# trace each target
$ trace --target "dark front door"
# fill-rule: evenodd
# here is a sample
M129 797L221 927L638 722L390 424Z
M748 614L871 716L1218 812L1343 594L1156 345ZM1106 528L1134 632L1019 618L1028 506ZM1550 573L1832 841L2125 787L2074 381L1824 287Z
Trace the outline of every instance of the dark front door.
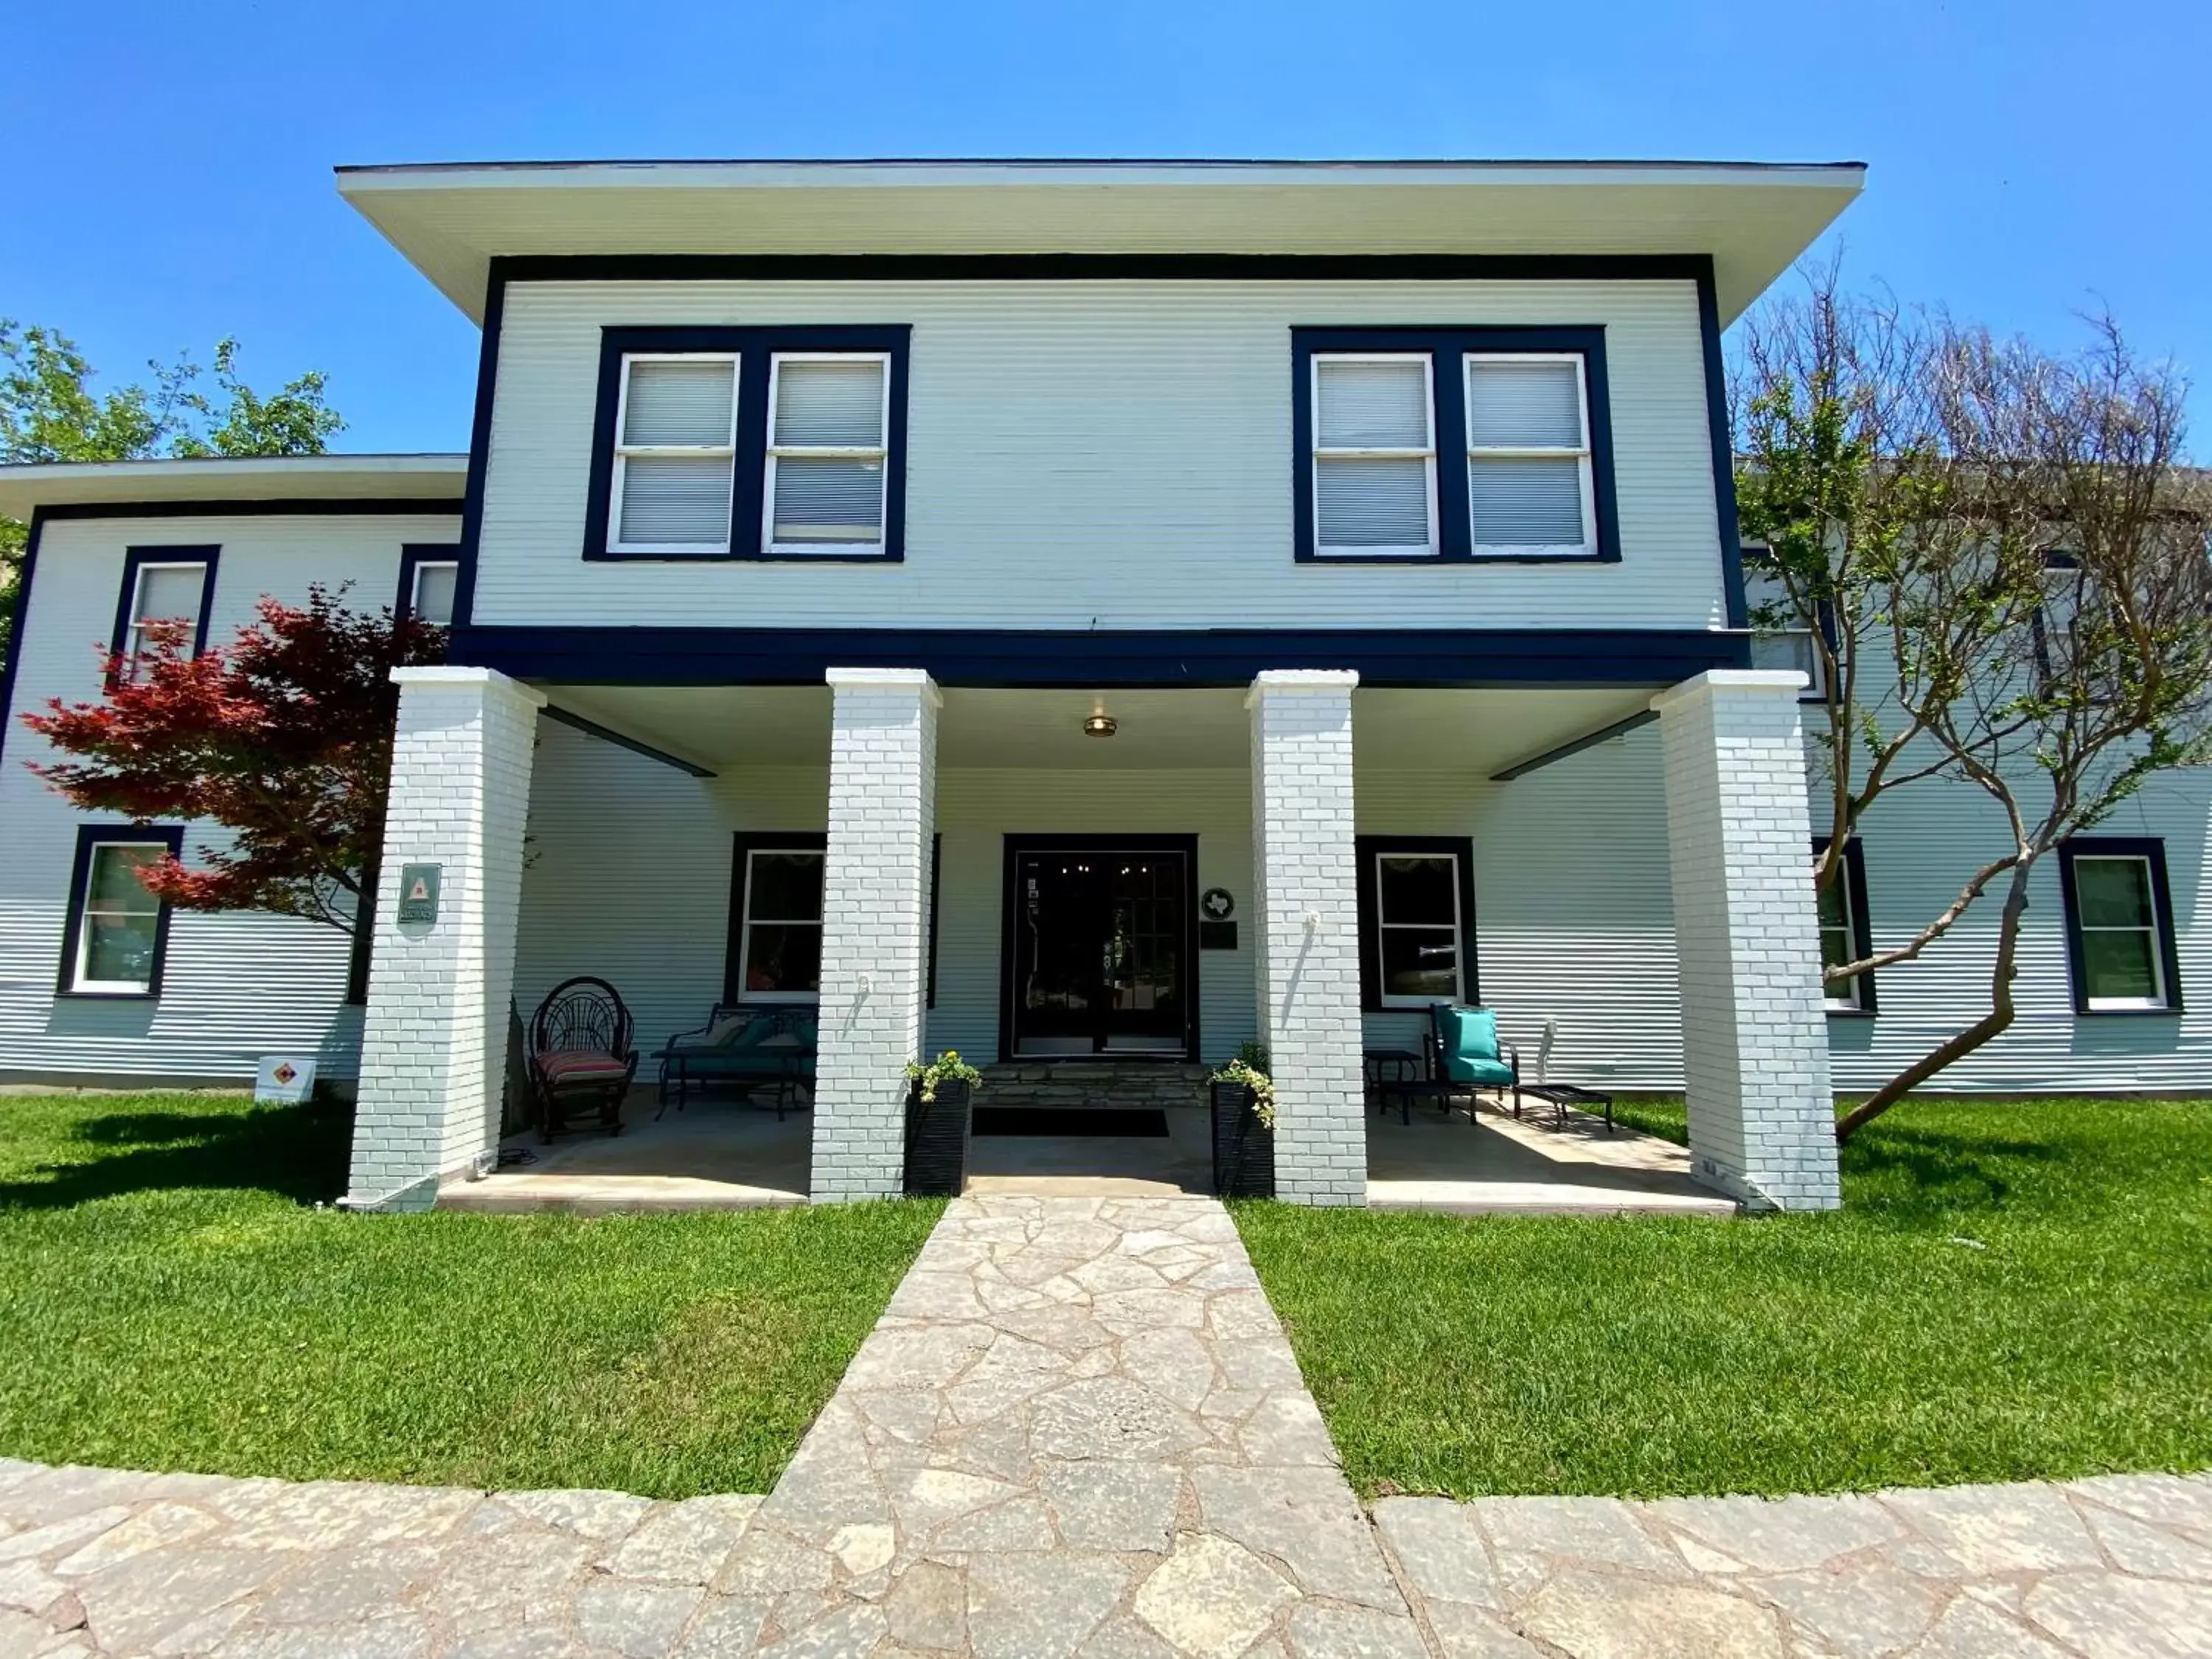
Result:
M1184 846L1061 843L1009 842L1010 982L1008 993L1012 1056L1047 1056L1119 1053L1183 1055L1192 1051L1196 1020L1190 949L1193 850Z

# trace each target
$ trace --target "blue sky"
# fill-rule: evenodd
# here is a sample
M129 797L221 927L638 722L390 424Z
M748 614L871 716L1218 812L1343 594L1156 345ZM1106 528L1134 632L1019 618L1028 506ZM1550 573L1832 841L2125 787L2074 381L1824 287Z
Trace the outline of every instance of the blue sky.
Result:
M2172 0L2095 7L2053 3L1662 4L1351 6L1288 0L1265 5L955 3L666 6L207 5L24 5L8 28L0 88L15 160L0 183L0 315L59 326L116 379L154 356L237 334L258 386L313 365L330 371L349 450L464 447L474 372L474 329L334 196L329 168L338 162L566 157L939 155L1662 157L1867 161L1870 185L1842 225L1855 275L2053 343L2077 337L2076 311L2109 302L2139 343L2197 368L2197 453L2212 452L2212 225L2203 170L2212 149L2212 8Z

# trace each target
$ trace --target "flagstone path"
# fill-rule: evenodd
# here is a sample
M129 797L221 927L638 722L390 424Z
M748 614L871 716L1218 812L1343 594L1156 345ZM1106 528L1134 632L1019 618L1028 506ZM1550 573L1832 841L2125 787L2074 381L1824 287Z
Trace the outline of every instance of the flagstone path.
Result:
M1630 1503L1609 1498L1382 1499L1370 1517L1356 1503L1226 1213L1211 1199L988 1197L954 1202L772 1495L662 1502L593 1491L512 1493L61 1468L0 1460L0 1659L738 1659L738 1656L1120 1659L1765 1659L2212 1656L2212 1477L2155 1475L1847 1497Z

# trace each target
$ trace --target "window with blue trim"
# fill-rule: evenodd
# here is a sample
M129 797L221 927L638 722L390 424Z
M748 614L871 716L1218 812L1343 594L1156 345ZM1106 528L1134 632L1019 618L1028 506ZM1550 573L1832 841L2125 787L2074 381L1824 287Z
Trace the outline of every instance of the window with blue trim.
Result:
M1294 330L1294 439L1302 483L1297 504L1297 557L1306 561L1602 562L1620 557L1602 328Z
M584 550L586 558L896 560L902 556L904 410L908 328L834 325L778 328L628 328L603 330L599 398Z
M1871 1014L1876 1011L1875 976L1869 971L1837 984L1826 981L1825 971L1869 957L1873 951L1865 867L1862 846L1855 836L1845 843L1843 860L1829 885L1818 893L1818 914L1823 972L1823 1000L1829 1013ZM1831 844L1828 836L1814 837L1811 848L1816 859Z
M140 873L181 849L179 829L122 824L80 826L68 901L66 926L60 952L56 990L62 995L88 997L152 997L159 994L169 926L169 908L144 886Z
M218 549L211 546L132 547L127 550L111 647L119 678L126 682L137 680L146 659L170 646L184 655L196 655L204 649Z
M2076 836L2059 845L2059 867L2075 1010L2081 1014L2175 1013L2183 1008L2171 894L2161 839L2148 837Z

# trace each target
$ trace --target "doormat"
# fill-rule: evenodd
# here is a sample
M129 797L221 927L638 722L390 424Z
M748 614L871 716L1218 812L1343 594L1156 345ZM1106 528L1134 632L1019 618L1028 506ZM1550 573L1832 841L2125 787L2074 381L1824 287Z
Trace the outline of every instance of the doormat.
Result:
M1111 1109L988 1107L978 1105L972 1109L971 1131L975 1136L1052 1136L1165 1138L1170 1133L1164 1111L1158 1109Z

